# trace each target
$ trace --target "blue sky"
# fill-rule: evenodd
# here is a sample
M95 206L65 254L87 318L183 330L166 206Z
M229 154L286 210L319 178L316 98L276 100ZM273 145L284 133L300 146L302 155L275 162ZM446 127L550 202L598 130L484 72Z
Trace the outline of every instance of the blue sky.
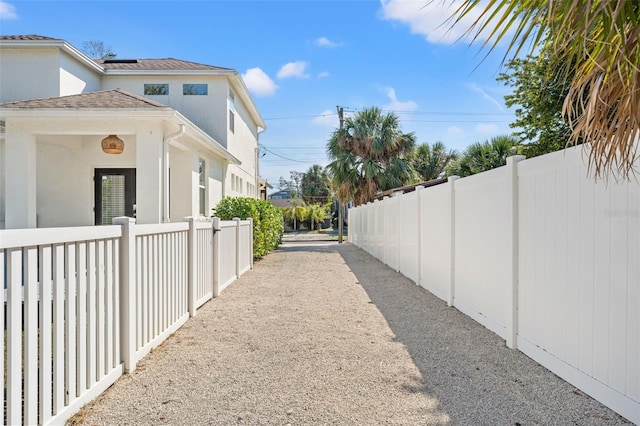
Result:
M510 90L496 80L504 52L499 48L486 58L479 44L459 40L464 24L450 30L444 22L449 13L442 5L456 2L452 0L273 1L117 1L62 1L0 0L0 35L35 34L64 39L76 47L89 40L101 40L121 58L176 58L235 69L241 73L268 127L259 140L266 149L261 160L261 175L277 188L279 176L288 178L290 170L305 171L313 164L327 165L326 142L338 124L336 105L344 106L346 113L373 106L398 113L404 132L414 132L419 143L441 141L450 148L460 150L472 143L511 132L509 125L514 113L505 107L503 98Z

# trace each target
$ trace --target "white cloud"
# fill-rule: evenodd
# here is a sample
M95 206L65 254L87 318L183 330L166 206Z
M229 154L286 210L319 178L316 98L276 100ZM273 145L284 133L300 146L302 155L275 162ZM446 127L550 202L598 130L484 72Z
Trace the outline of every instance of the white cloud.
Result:
M339 119L336 110L327 109L317 116L312 119L312 124L320 126L324 126L330 128L337 128L339 125Z
M325 71L318 73L317 77L320 78L325 78L330 76L330 73L326 71Z
M325 37L321 37L315 40L315 44L320 47L323 47L334 48L342 46L342 43L334 42Z
M465 136L465 131L462 129L456 126L452 126L448 128L446 132L447 136L453 138L453 139L457 139L462 137Z
M503 105L500 102L490 95L484 90L478 86L474 83L470 83L469 86L470 90L479 94L486 100L495 105L498 109L498 110L503 111L504 109Z
M297 61L293 62L290 62L282 66L280 70L278 71L277 76L278 79L295 78L304 79L309 78L309 74L305 72L309 63L302 61Z
M16 12L15 7L7 2L0 0L0 20L6 20L17 19L18 17L17 13Z
M382 12L382 18L391 21L398 21L409 26L412 33L424 36L427 41L438 44L451 44L463 38L465 32L478 17L486 2L482 2L454 26L449 19L460 5L461 0L441 1L411 0L381 0ZM486 38L480 37L477 41L484 41ZM471 40L467 37L466 41Z
M274 95L278 86L274 82L261 68L257 67L248 69L242 76L243 79L249 90L257 96L262 97L266 97Z
M496 124L482 123L478 123L474 128L474 132L480 135L493 136L497 134L499 130L499 128Z
M390 110L396 112L402 112L413 111L417 109L417 103L411 100L407 101L399 101L396 95L395 88L388 87L384 89L391 102L382 107L385 110Z

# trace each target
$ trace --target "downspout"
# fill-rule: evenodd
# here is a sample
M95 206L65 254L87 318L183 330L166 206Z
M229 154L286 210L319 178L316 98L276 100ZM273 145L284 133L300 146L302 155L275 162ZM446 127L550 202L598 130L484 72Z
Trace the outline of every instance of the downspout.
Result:
M260 150L260 145L259 141L260 135L267 129L263 129L257 132L257 145L255 149L255 188L256 194L253 195L258 199L261 199L260 176L259 166Z
M179 130L175 133L169 135L164 139L163 144L162 166L163 170L162 181L162 200L163 204L162 221L164 223L170 222L169 205L169 143L174 140L184 135L186 130L184 124L179 124Z

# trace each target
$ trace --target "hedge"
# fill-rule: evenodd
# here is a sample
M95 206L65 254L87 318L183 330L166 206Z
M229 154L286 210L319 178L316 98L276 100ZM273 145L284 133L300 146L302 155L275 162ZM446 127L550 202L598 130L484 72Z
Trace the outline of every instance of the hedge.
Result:
M278 248L282 241L283 229L283 221L282 212L280 208L274 206L267 201L244 197L225 197L214 209L214 216L218 217L223 220L231 220L236 217L244 220L250 217L253 218L253 252L254 258L261 258L270 252Z

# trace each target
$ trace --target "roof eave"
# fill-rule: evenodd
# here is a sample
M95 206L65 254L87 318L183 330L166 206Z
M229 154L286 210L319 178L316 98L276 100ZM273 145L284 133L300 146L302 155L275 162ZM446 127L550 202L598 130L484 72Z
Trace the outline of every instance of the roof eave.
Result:
M114 117L153 118L158 118L166 120L174 120L179 124L184 124L190 134L199 144L215 153L231 164L240 165L241 161L236 157L230 153L212 137L197 126L181 114L170 107L157 107L155 108L120 108L116 109L112 108L0 108L0 120L4 120L11 117L26 118L81 118Z
M187 130L200 144L214 152L227 161L232 164L238 165L242 164L240 160L233 155L216 140L211 136L196 125L179 112L174 111L174 115L180 124L184 124L186 126Z
M124 117L130 116L141 117L169 117L173 115L174 110L170 107L154 107L152 108L0 108L0 120L10 117L39 118L58 117L62 118L69 117L88 118L97 116Z
M136 70L114 69L105 69L105 75L142 75L146 76L151 75L191 75L216 76L225 76L232 75L234 71L230 70Z
M10 47L23 48L27 46L30 47L56 47L62 50L93 70L103 75L105 69L79 50L64 40L58 39L54 39L52 40L0 40L0 47Z
M244 82L241 76L238 72L234 70L232 74L233 79L237 85L240 89L239 93L248 109L255 122L257 126L265 130L268 129L252 98L247 87Z

